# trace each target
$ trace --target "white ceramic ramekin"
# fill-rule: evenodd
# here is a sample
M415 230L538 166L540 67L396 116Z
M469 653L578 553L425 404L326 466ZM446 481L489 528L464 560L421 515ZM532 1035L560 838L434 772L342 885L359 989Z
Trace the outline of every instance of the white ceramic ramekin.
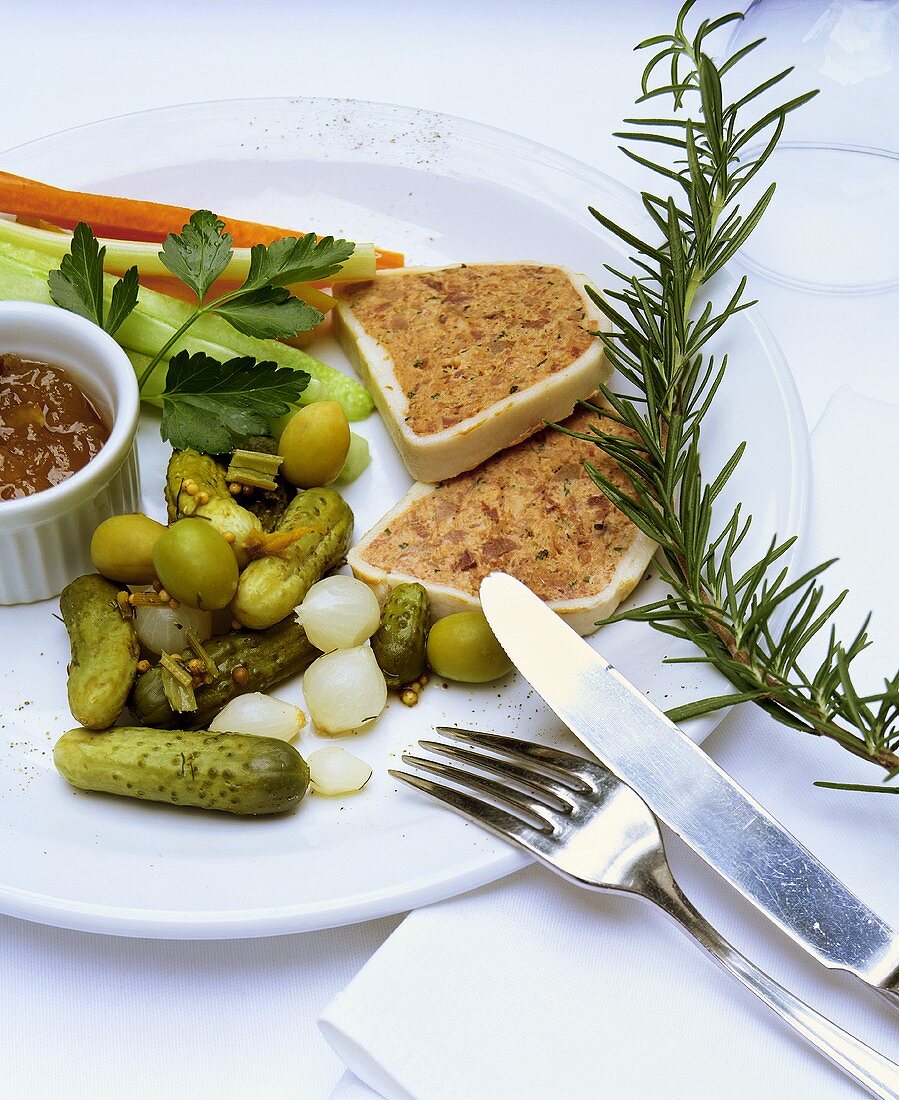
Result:
M140 404L136 378L127 356L111 336L87 320L56 306L19 302L0 302L0 354L14 354L62 367L90 399L110 430L109 438L97 456L67 480L47 490L15 500L0 500L0 604L27 603L55 596L74 577L93 570L89 554L90 539L96 526L111 515L138 511L141 503L135 440Z

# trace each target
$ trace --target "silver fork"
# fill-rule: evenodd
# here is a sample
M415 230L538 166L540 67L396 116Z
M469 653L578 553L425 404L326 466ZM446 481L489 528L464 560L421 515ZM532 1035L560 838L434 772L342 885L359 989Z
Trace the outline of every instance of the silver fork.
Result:
M390 774L439 799L464 816L521 847L567 879L585 888L634 894L655 903L686 930L722 966L828 1058L877 1097L899 1099L899 1066L806 1005L738 952L702 917L676 884L667 861L658 822L646 803L630 788L601 765L569 753L530 742L482 732L439 727L437 731L455 740L457 745L423 739L419 745L443 761L403 754L404 764L453 783L455 788L420 774L392 770ZM477 768L481 775L458 765ZM466 791L486 796L488 802Z

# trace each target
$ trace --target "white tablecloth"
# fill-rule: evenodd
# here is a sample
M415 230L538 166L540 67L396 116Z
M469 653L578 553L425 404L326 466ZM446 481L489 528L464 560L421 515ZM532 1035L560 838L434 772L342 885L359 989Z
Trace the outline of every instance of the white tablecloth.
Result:
M94 118L178 102L258 95L336 95L414 104L475 118L554 145L634 184L639 171L616 152L612 132L630 110L643 60L630 50L638 39L667 29L678 5L672 2L592 0L422 0L344 0L314 5L222 0L218 3L118 0L65 4L57 0L0 4L4 44L0 149ZM129 941L50 929L0 917L0 1096L32 1098L295 1096L323 1100L337 1083L343 1069L315 1027L315 1018L397 925L399 917L342 930L260 941L220 943ZM895 315L895 298L831 299L802 295L757 280L755 290L796 376L810 422L815 424L832 394L849 379L858 392L899 402L890 323ZM805 752L792 733L770 732L750 748L740 721L727 720L708 743L714 756L766 797L766 776L752 773L751 760L765 753L771 769L791 769ZM680 871L699 906L716 913L719 887L688 854L676 852ZM864 848L864 809L834 804L847 820L830 826L857 830ZM720 0L702 0L697 10L706 15L729 10ZM755 1095L748 1077L744 1096ZM808 782L804 766L796 782Z

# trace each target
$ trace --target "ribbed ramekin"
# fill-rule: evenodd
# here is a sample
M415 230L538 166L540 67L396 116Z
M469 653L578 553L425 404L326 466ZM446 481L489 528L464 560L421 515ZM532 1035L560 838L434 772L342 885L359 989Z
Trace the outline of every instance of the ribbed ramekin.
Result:
M112 515L139 510L140 494L135 439L139 415L139 391L130 361L112 337L91 322L55 306L16 302L0 302L0 354L13 354L62 367L90 399L111 432L100 452L81 470L58 485L27 497L0 501L0 604L28 603L56 596L72 578L93 570L89 553L90 538L98 523Z

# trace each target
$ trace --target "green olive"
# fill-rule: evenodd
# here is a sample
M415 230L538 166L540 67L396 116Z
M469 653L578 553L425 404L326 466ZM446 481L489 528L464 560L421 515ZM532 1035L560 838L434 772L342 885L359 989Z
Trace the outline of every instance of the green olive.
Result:
M345 464L350 445L350 429L345 413L336 401L319 401L300 409L287 423L279 441L278 452L284 459L280 472L288 482L303 489L325 486L337 478Z
M470 683L488 682L499 678L511 671L513 665L501 647L482 612L474 611L453 614L438 620L430 630L427 643L427 662L437 675L453 680Z
M153 562L158 578L169 594L190 607L209 611L223 608L230 602L236 592L238 581L238 569L236 557L230 544L209 521L201 518L185 518L171 525L159 537L153 549Z
M103 521L95 530L91 540L90 553L94 566L99 573L111 580L126 584L150 584L156 577L152 556L154 545L162 533L166 530L165 526L141 513L114 516Z

